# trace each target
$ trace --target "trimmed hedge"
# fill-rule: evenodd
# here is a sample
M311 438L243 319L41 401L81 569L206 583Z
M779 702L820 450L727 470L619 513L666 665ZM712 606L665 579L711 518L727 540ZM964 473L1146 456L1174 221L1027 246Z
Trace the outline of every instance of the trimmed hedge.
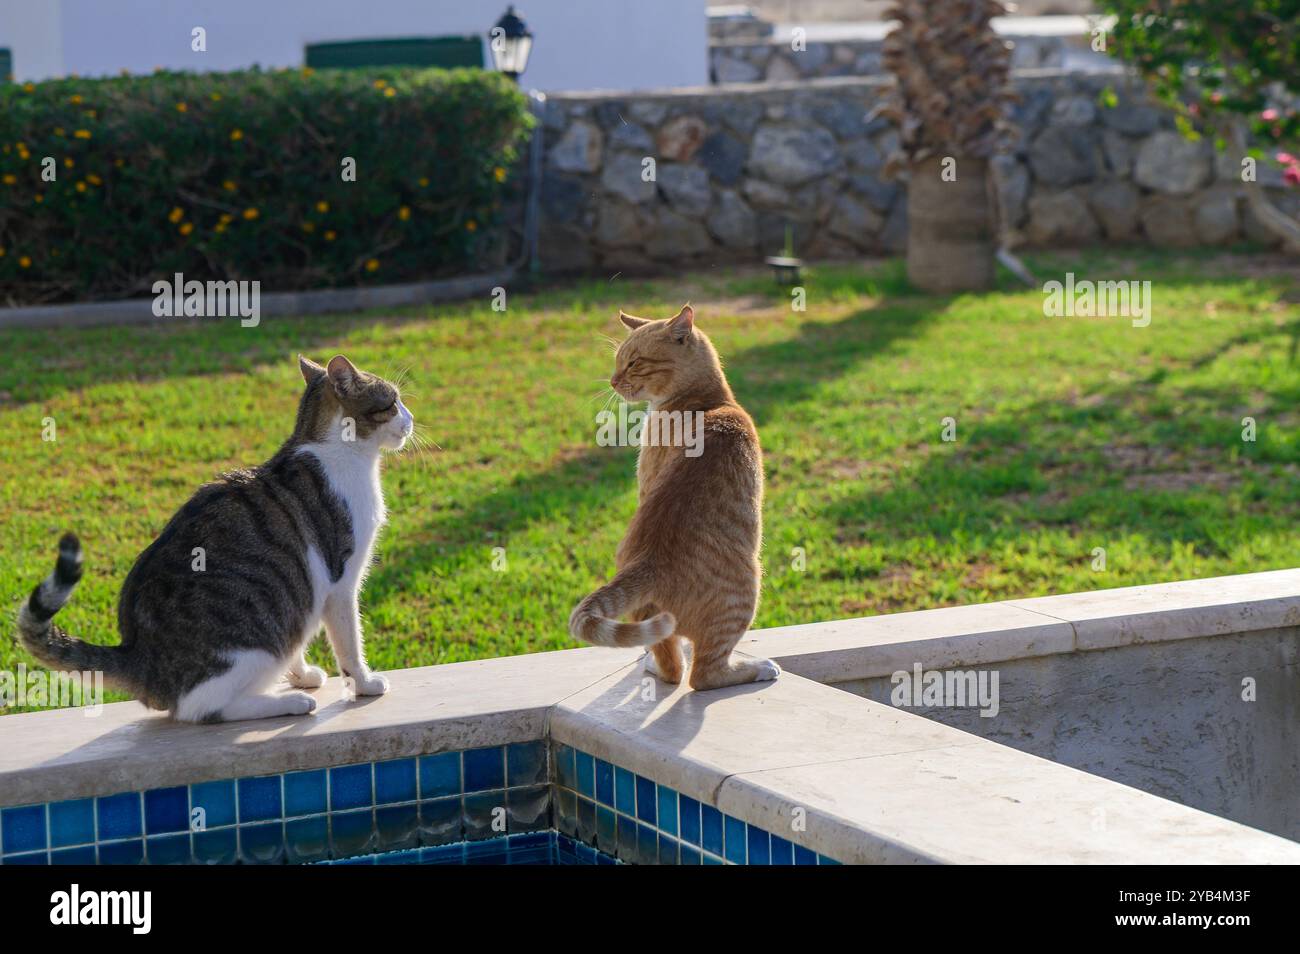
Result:
M422 279L467 268L490 242L509 176L533 121L524 96L506 76L479 70L299 70L199 74L173 73L96 80L72 79L0 87L0 304L150 295L153 282L183 272L187 280L260 280L264 291ZM355 181L343 180L345 156L355 160ZM55 182L42 178L53 164Z

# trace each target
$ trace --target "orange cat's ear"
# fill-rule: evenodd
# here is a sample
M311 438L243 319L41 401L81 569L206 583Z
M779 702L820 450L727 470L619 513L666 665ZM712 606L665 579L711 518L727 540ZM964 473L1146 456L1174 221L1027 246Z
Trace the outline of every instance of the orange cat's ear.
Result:
M667 326L675 340L682 342L691 336L694 325L694 310L688 303L669 322Z
M634 330L644 325L649 323L649 320L630 315L620 310L619 319L629 330Z

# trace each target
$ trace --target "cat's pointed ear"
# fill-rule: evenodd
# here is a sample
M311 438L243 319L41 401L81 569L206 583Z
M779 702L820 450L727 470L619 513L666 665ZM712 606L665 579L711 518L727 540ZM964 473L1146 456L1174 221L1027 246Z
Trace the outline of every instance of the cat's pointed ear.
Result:
M619 319L629 330L634 330L644 325L649 323L649 320L637 317L626 313L620 310L619 315Z
M315 380L326 373L326 369L310 359L300 354L299 357L299 365L300 371L306 383L310 384Z
M692 307L688 304L681 309L677 315L670 319L667 327L673 338L679 342L683 342L692 336L694 325L694 312Z
M327 371L330 381L336 393L340 395L346 394L352 391L356 384L359 373L356 367L343 355L337 355L328 362Z

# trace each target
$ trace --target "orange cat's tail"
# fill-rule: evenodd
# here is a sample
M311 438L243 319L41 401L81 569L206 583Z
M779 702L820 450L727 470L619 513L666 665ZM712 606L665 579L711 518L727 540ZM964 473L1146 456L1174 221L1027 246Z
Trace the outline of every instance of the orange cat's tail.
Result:
M574 637L595 645L614 647L650 646L673 634L676 626L675 616L664 611L644 621L632 623L619 622L617 618L645 601L652 579L652 572L644 564L623 568L611 581L588 596L573 610L569 622L569 631Z

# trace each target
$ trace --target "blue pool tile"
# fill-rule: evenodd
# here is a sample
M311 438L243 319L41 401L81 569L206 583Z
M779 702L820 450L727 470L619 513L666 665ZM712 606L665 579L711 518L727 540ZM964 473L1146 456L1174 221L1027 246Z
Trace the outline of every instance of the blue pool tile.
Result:
M154 835L189 831L189 793L186 786L150 790L144 793L145 831L147 835Z
M289 817L296 817L327 812L327 801L328 791L326 769L292 772L284 774L284 816Z
M443 865L462 865L464 861L464 843L459 843L421 849L420 858L422 864Z
M406 804L393 806L377 807L375 811L375 821L379 851L391 851L418 848L420 839L419 828L419 809L417 804Z
M793 844L787 840L772 834L770 840L771 864L785 866L794 865Z
M146 857L149 864L188 864L191 860L191 849L190 834L170 834L146 839Z
M719 858L713 855L705 854L702 860L703 865L720 865L724 862Z
M719 857L724 857L724 832L723 815L719 810L709 805L701 804L701 848Z
M658 863L658 835L654 828L647 824L637 824L636 863L642 865L653 865Z
M657 810L658 826L660 830L675 836L678 834L678 801L677 792L660 784L657 788Z
M816 853L802 846L794 845L794 861L795 865L817 865L817 857Z
M71 848L57 849L50 852L50 865L93 865L97 864L96 850L93 845L84 845L79 847Z
M470 865L502 865L508 863L508 850L505 837L498 837L489 840L467 843L465 847L465 864Z
M577 809L576 805L577 797L575 793L569 789L556 787L556 805L555 824L558 831L569 836L574 836L577 832Z
M144 859L144 840L139 838L104 844L99 845L99 865L134 865L141 864Z
M697 847L682 843L680 846L680 864L686 866L699 866L701 863L701 854Z
M281 776L242 778L237 783L239 823L243 823L272 820L280 818L282 814L281 785Z
M562 743L555 746L554 750L555 766L555 783L564 788L572 789L576 788L575 768L575 750L571 747Z
M376 864L383 865L417 865L421 862L419 849L408 849L387 851L377 857Z
M283 822L277 822L249 825L240 825L239 830L239 847L240 859L246 863L271 864L283 862L285 853L285 843Z
M596 799L598 803L608 806L614 806L614 768L610 763L598 758L595 762L595 781Z
M428 799L460 794L462 790L461 783L460 752L449 752L436 755L421 756L419 760L420 799Z
M329 840L328 819L321 814L314 817L292 819L285 822L285 835L286 859L291 863L305 863L323 860L329 856Z
M650 825L656 824L656 787L654 782L638 775L635 780L636 794L636 815L639 820Z
M94 801L90 798L51 803L49 807L50 847L55 848L65 846L87 845L95 843Z
M614 812L610 807L598 806L596 811L597 819L597 846L601 851L612 853L616 850L616 817Z
M503 823L507 820L504 789L489 791L464 795L463 800L464 811L463 818L466 838L471 841L498 838L506 833Z
M678 842L670 836L661 832L658 837L658 865L679 865Z
M510 744L506 750L507 776L506 786L513 788L547 783L547 762L546 745L543 740L529 742Z
M441 846L463 840L463 828L461 800L459 796L427 800L420 803L420 821L421 843L425 846Z
M485 748L468 750L462 753L463 757L464 789L465 793L499 789L503 789L505 785L505 758L503 745Z
M632 816L636 813L635 775L629 771L620 767L615 767L615 806L618 812Z
M506 800L508 815L508 830L512 833L528 833L542 831L550 828L551 786L542 784L506 790Z
M577 837L580 842L589 843L595 839L596 830L595 803L589 799L578 797L577 802Z
M617 818L617 829L616 852L618 858L627 861L635 860L637 840L637 824L629 817L620 814Z
M196 862L201 864L226 865L235 863L238 857L237 832L236 828L219 828L214 830L195 831L193 835L193 853Z
M840 865L841 863L824 855L818 855L818 865Z
M415 801L417 798L416 759L408 758L374 763L375 805Z
M329 772L330 794L330 807L332 812L368 807L372 804L372 768L370 762L361 764L331 768Z
M45 866L50 864L49 852L43 851L4 856L4 864L7 866L17 865L40 866Z
M366 854L374 850L374 826L373 811L369 809L336 813L330 815L331 837L331 850L334 858L343 858L354 855Z
M140 793L122 793L122 794L97 798L98 838L100 842L128 838L138 838L142 833L141 808Z
M683 794L679 796L679 809L680 815L679 826L680 830L679 835L683 842L697 847L701 845L701 817L700 802Z
M746 826L744 822L729 816L724 816L725 844L725 857L727 861L742 865L746 863Z
M0 847L5 855L47 849L46 812L46 805L38 805L7 808L0 810Z
M575 755L576 792L588 798L595 798L594 768L594 759L590 754L578 750Z
M236 820L235 784L232 779L190 785L190 795L193 827L196 831L234 824Z
M579 863L583 865L594 865L596 862L596 852L588 845L579 842L576 846L577 855Z
M770 838L769 833L750 824L747 828L748 865L770 865Z

